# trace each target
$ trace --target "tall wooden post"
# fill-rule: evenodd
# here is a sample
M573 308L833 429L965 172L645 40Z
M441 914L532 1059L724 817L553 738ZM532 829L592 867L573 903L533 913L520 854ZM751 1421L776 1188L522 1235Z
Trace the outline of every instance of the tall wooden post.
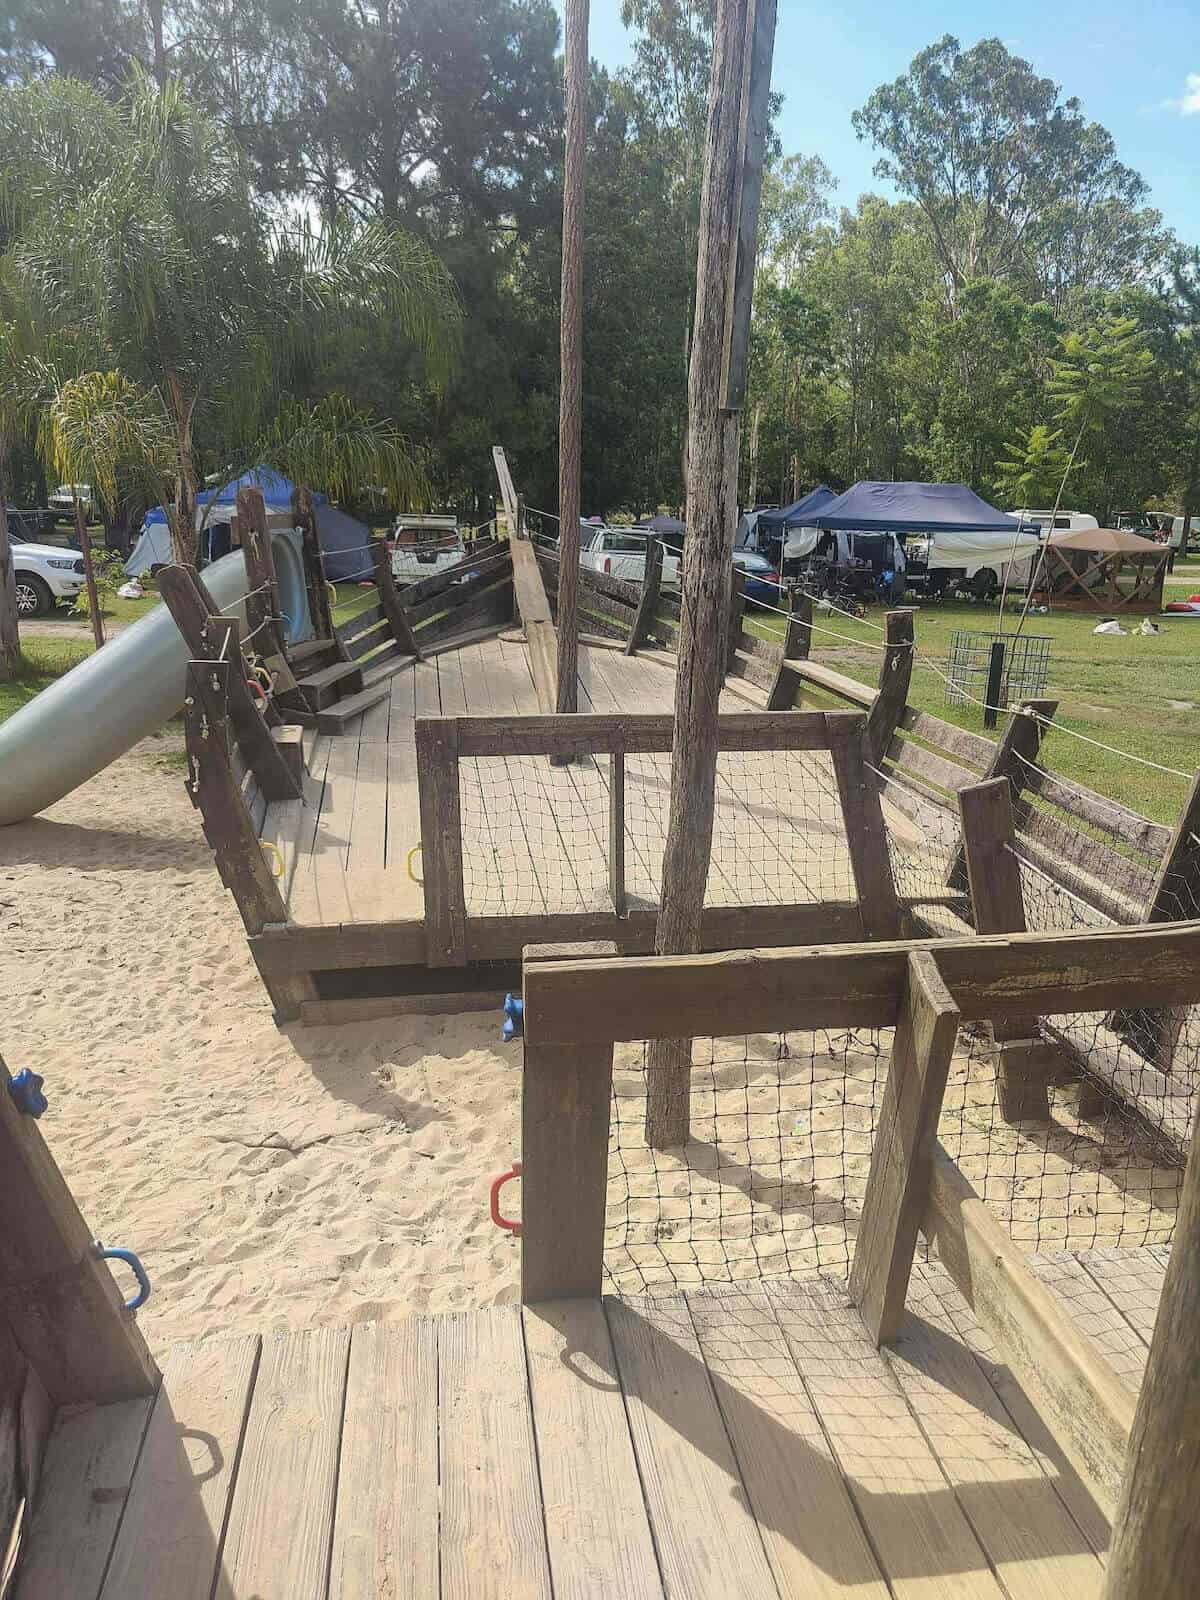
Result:
M74 516L77 536L82 553L91 624L95 646L98 650L104 645L105 639L95 575L93 555L90 538L82 505L76 496L74 500Z
M1103 1600L1192 1600L1200 1570L1200 1518L1196 1514L1196 1498L1200 1483L1200 1259L1200 1118L1198 1114L1146 1371L1139 1394L1108 1561Z
M655 947L660 955L698 951L711 851L717 747L717 715L724 668L725 612L730 596L740 434L759 205L775 27L775 0L718 0L714 28L689 391L687 543L684 556L670 807ZM654 1041L649 1052L646 1136L652 1148L666 1148L687 1142L691 1041Z
M586 149L589 0L565 0L565 32L566 135L565 140L560 325L560 394L559 465L560 563L557 608L557 711L563 714L577 710L578 652L578 587L581 502L583 221L584 183Z
M15 571L12 559L8 525L7 502L0 493L0 676L14 676L19 669L21 662L18 616L16 602Z

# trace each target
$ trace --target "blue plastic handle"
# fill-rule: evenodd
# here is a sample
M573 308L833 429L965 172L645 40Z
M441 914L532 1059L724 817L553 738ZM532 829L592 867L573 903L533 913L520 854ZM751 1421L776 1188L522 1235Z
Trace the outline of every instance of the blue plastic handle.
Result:
M125 1302L125 1309L130 1312L134 1312L144 1305L150 1296L151 1290L150 1280L138 1256L131 1250L121 1247L106 1248L97 1240L95 1244L96 1254L99 1259L117 1259L129 1266L136 1277L139 1287L138 1293L131 1299Z
M8 1085L10 1096L20 1112L37 1119L47 1110L48 1101L43 1091L44 1077L27 1068L21 1068L11 1079Z

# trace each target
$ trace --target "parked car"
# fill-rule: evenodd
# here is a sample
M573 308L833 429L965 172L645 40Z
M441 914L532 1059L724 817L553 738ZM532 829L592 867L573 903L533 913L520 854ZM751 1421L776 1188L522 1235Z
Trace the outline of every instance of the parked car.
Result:
M51 614L60 601L73 601L84 585L84 564L82 558L72 551L56 546L34 543L10 535L13 549L17 612L20 617L27 618Z
M733 555L734 569L744 575L744 592L748 600L778 607L780 603L780 574L774 562L768 556L749 550L734 550Z
M580 562L582 567L597 573L640 584L644 580L648 540L654 535L630 529L614 528L584 522L580 531ZM661 584L666 588L678 589L680 555L664 547Z
M57 520L73 521L75 513L75 500L79 501L86 520L91 520L94 510L94 504L90 485L85 483L59 485L48 498L49 507Z
M467 553L455 516L435 514L400 514L391 533L392 571L400 585L413 584L463 561Z

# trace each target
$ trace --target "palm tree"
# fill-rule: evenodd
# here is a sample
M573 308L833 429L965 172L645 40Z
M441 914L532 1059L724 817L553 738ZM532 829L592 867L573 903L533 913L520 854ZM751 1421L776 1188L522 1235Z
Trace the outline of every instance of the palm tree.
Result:
M115 105L77 82L51 79L0 93L0 147L15 154L0 177L0 236L9 240L0 280L7 283L10 309L56 347L73 375L117 370L141 393L155 396L173 441L171 532L177 560L194 556L198 467L197 430L221 439L225 451L260 435L319 341L330 333L383 320L398 326L423 357L428 380L436 386L448 376L458 349L462 313L450 274L421 242L386 225L317 227L309 222L270 222L249 192L236 144L171 81L160 87L140 72Z

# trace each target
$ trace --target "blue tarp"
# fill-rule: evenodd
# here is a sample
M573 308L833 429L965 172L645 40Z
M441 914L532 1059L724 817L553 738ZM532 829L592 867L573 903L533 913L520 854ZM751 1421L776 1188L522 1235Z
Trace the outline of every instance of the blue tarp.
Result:
M808 523L822 529L859 531L916 532L1015 532L1020 525L1019 520L992 507L963 484L861 481L829 503Z
M197 504L201 509L211 504L215 507L234 506L238 490L244 487L260 488L268 507L285 508L290 506L294 484L281 474L265 466L258 466L218 488L201 491L197 496ZM167 523L165 510L160 506L148 511L143 522L143 528ZM322 503L326 497L315 493L313 499L316 504Z
M760 539L763 535L776 535L791 527L812 526L816 514L823 511L831 502L838 498L832 490L822 483L799 500L786 507L758 512L757 528Z

